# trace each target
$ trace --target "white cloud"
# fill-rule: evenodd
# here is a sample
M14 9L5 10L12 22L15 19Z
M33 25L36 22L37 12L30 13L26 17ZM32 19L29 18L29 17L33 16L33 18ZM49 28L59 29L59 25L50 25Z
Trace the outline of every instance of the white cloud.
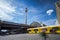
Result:
M29 24L30 24L34 21L38 22L36 21L38 21L38 16L31 16L33 17L28 19Z
M28 19L28 22L31 22L29 24L33 22L33 21L40 22L41 20L39 19L42 19L46 16L41 14L39 15L35 16L37 15L31 17L31 18Z
M8 14L13 14L11 13L15 11L15 7L12 7L9 3L4 0L0 0L0 19L3 20L13 20L13 17L10 15Z
M12 20L14 18L4 12L3 13L1 9L0 11L1 15L0 13L0 19L3 20Z
M30 7L28 10L29 13L33 13L34 14L40 12L39 10L33 7Z
M51 15L54 10L50 9L49 11L48 9L46 13L49 15Z
M12 7L9 3L4 1L0 1L0 9L1 9L6 12L9 13L7 12L11 13L9 12L14 12L15 11L15 7Z
M56 19L50 19L42 22L45 24L48 25L55 25L56 21Z

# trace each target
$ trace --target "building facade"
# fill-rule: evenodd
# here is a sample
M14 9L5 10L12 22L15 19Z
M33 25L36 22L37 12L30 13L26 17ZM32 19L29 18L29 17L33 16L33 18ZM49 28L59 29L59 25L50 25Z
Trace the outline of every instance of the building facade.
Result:
M57 1L56 3L56 7L57 19L58 24L60 25L60 1Z

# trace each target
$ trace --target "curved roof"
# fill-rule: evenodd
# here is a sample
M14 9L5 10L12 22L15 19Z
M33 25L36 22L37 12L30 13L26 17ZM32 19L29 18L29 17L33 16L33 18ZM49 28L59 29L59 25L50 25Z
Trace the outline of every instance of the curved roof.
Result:
M41 27L42 25L40 23L36 22L33 22L29 25L36 27Z

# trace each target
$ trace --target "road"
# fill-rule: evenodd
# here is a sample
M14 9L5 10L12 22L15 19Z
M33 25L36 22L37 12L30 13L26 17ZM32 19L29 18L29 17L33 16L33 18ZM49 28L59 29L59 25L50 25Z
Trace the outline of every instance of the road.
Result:
M15 35L10 35L4 36L0 36L0 40L43 40L43 36L42 38L41 34L17 34ZM48 36L47 40L60 40L60 34L48 34Z

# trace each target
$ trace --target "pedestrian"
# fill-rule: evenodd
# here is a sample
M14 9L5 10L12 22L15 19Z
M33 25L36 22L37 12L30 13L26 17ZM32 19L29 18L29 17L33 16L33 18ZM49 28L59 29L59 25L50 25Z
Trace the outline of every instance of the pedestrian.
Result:
M43 29L41 33L42 36L44 40L46 40L47 35L46 34L46 29Z

